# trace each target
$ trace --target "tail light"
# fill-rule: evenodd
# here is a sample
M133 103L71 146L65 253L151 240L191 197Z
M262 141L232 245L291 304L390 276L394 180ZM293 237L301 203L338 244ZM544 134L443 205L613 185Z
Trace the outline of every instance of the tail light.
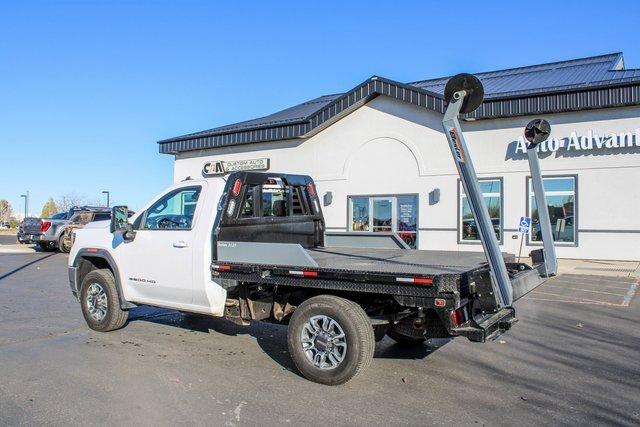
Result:
M458 326L460 326L463 322L464 324L465 314L462 307L452 311L451 314L451 318L453 325Z
M49 230L51 226L51 222L49 221L42 221L40 227L40 233L45 233Z

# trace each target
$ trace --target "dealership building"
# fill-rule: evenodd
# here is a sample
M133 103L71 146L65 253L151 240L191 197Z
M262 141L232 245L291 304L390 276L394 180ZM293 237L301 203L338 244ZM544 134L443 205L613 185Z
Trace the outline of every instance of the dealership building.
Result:
M223 186L225 174L235 170L255 170L312 175L321 198L328 231L362 233L395 232L412 248L439 250L482 251L473 217L463 191L441 123L445 106L443 91L448 77L405 83L375 76L343 93L323 96L261 118L159 141L160 152L175 156L174 181L207 177ZM463 115L461 121L487 206L503 251L517 253L523 243L523 255L541 244L536 205L533 200L523 130L533 118L544 118L553 126L550 138L538 147L553 232L559 258L640 260L640 74L640 69L626 68L622 52L599 56L475 74L485 86L485 100L476 111ZM533 217L533 229L525 236L517 231L522 216Z

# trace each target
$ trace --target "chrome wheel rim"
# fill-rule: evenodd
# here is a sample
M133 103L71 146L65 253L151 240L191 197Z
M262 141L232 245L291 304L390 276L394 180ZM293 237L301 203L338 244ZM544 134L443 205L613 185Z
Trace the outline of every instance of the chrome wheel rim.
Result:
M97 283L92 283L89 287L87 291L86 298L86 302L89 313L91 317L97 321L102 321L106 317L108 305L107 301L107 297L103 287Z
M347 349L346 335L339 323L330 317L323 315L311 316L303 326L301 334L301 342L304 353L308 360L314 364L318 369L328 370L337 368L343 361L346 355Z

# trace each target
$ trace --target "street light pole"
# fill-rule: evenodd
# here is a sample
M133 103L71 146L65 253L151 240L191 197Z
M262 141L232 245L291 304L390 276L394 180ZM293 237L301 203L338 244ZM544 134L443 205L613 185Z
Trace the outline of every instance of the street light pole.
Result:
M28 215L28 205L29 191L27 191L26 194L22 194L20 197L24 198L24 217L23 219L27 217Z
M110 205L110 192L108 191L102 191L103 194L106 194L107 200L106 208L107 207L111 206Z

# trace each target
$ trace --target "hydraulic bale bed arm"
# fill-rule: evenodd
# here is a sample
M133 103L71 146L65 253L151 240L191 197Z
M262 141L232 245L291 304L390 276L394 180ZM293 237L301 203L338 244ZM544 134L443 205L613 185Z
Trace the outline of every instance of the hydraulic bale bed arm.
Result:
M459 114L472 112L483 102L484 88L478 78L470 74L459 74L449 80L445 89L445 99L448 103L442 122L457 169L477 225L480 238L488 260L489 274L495 305L488 313L494 312L511 307L513 302L557 273L557 263L550 222L542 180L538 157L535 147L550 135L550 125L545 120L535 120L529 124L525 130L525 136L529 142L528 157L535 199L538 207L539 221L543 242L543 249L532 252L533 267L522 264L506 264L499 245L489 213L480 189L474 166L458 118Z

